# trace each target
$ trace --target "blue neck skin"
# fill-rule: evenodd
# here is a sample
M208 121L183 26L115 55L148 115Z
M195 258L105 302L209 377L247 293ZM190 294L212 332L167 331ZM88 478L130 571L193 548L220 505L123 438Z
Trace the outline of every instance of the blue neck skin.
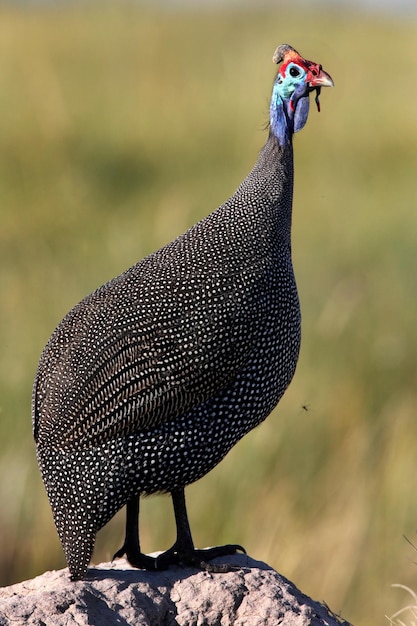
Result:
M283 85L276 82L274 83L270 106L270 124L271 130L280 145L283 147L292 143L292 135L302 129L307 120L309 108L309 98L305 82L298 85L289 98L283 95L284 90Z

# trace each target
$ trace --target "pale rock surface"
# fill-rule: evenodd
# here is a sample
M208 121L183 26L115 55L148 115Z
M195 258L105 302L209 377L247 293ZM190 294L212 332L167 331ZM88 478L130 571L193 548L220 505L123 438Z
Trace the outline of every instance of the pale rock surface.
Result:
M110 563L103 563L90 569L84 581L70 582L67 569L48 572L31 580L0 589L0 626L82 626L86 625L103 626L262 626L266 625L305 626L349 626L323 605L302 594L293 584L264 563L240 554L214 562L231 562L237 566L233 572L212 574L185 567L174 567L162 572L152 572L134 569L123 559Z

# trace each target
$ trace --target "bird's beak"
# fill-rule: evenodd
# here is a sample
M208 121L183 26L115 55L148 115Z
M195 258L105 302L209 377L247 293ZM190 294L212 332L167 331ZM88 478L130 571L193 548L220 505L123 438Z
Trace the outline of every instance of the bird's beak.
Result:
M310 70L307 76L309 88L309 91L316 91L316 95L315 100L318 112L320 112L320 103L319 98L322 87L334 87L334 82L330 75L322 69L321 65L315 64L310 64Z
M332 80L331 76L320 67L318 74L311 72L308 80L310 87L314 88L319 87L333 87L334 85L333 78Z

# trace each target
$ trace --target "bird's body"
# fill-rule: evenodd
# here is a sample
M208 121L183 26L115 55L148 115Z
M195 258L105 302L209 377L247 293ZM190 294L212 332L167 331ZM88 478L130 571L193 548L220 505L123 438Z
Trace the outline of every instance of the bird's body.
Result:
M68 314L53 333L41 357L34 386L33 419L39 464L72 577L83 577L91 556L96 533L123 505L142 494L161 492L176 493L211 470L246 433L263 421L277 404L294 374L300 346L300 312L291 259L291 222L293 179L293 156L291 140L283 145L272 131L253 170L229 200L190 230L88 296Z

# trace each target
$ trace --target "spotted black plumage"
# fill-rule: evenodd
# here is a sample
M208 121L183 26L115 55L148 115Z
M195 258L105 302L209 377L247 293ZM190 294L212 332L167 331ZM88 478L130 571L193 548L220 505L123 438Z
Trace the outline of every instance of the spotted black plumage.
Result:
M138 495L169 491L173 496L179 536L169 555L181 561L194 552L185 509L183 488L212 470L240 438L266 418L278 402L293 377L299 353L300 337L300 311L291 258L291 226L293 175L292 133L303 126L307 118L309 92L331 82L330 77L317 65L303 59L289 46L280 46L273 60L283 62L274 85L275 106L282 109L272 118L268 139L253 169L228 201L177 239L146 258L81 301L60 323L43 351L34 384L33 401L33 427L40 469L72 578L84 576L93 549L96 532L124 505L128 503L127 541L117 555L126 552L133 565L156 567L164 565L141 554L137 534ZM297 84L293 65L305 73ZM237 546L227 546L225 552L233 552ZM206 561L222 551L208 554Z

